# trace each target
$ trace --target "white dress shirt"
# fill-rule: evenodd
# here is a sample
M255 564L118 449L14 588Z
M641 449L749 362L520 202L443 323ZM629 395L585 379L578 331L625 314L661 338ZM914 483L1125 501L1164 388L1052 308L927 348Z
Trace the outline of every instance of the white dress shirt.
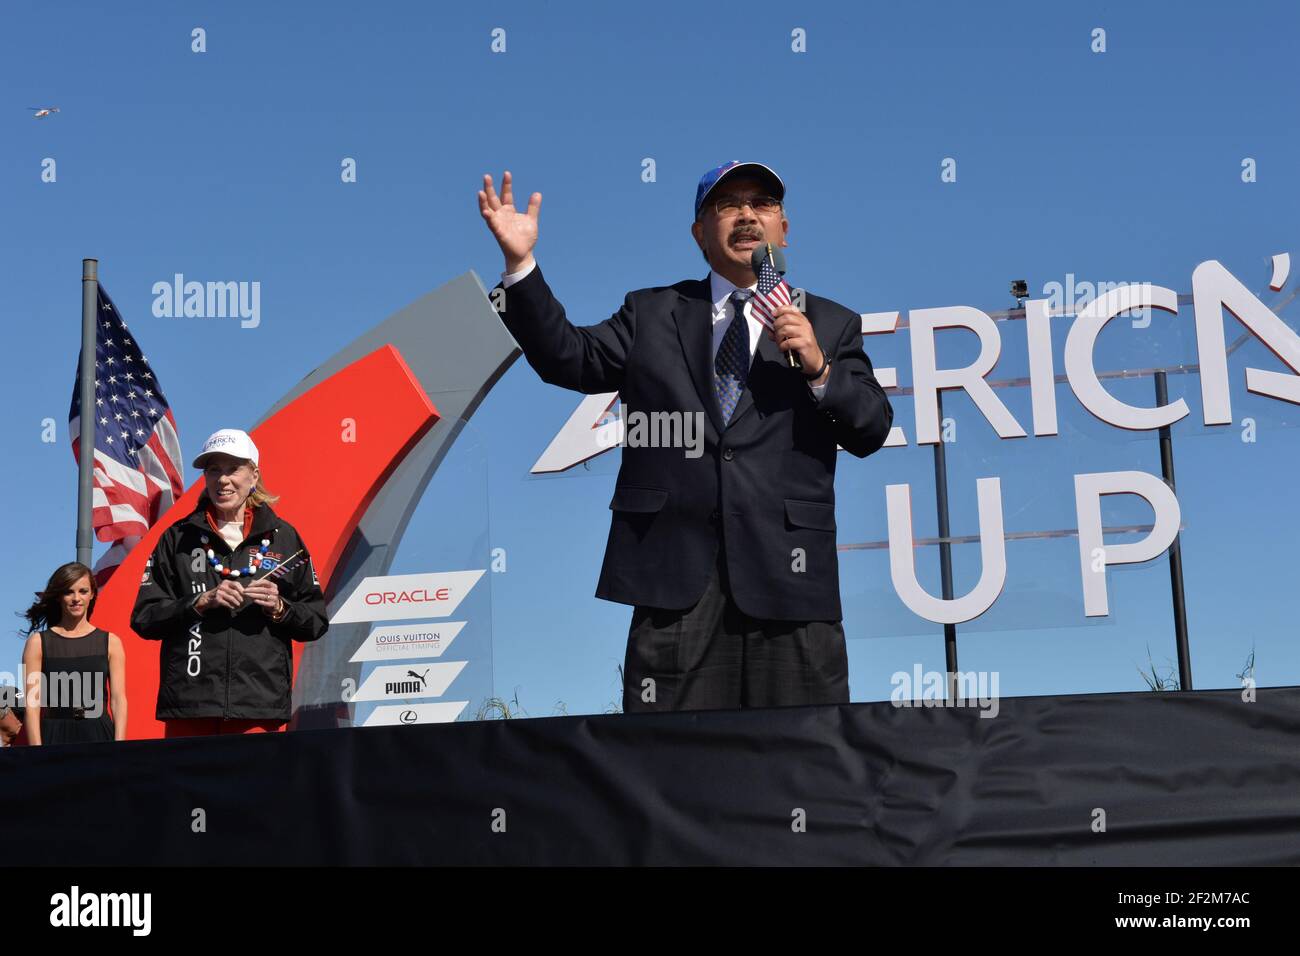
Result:
M730 299L731 293L740 287L715 272L710 272L711 295L713 306L712 346L711 353L715 358L734 314L734 305ZM748 325L751 362L760 338L766 331L766 326L753 313L752 299L744 305ZM829 380L829 375L827 381L818 386L808 386L815 399L821 400ZM757 282L747 287L752 292L756 292Z
M734 315L734 306L730 299L731 293L739 287L712 270L710 276L712 307L712 334L711 355L715 358L726 331ZM745 310L748 328L751 362L761 335L765 334L766 326L752 312L752 302L747 302ZM529 266L515 273L502 273L502 286L506 288L530 274L536 264L535 260ZM808 385L809 389L815 399L820 401L829 381L829 375L827 381L818 386ZM756 291L757 282L747 288L751 291Z

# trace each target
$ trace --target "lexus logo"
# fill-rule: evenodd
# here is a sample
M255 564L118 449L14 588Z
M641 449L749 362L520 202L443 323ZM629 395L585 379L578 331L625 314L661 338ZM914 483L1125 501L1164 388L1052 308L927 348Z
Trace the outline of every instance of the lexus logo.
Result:
M399 719L402 723L407 724L418 722L418 715L414 710L408 709L401 712Z

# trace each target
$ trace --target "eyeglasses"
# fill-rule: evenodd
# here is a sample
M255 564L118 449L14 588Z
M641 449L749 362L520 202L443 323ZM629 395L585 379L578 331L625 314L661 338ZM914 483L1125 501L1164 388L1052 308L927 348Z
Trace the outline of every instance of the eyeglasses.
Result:
M744 205L748 205L758 214L770 214L781 209L781 201L773 197L765 196L741 197L730 196L721 198L715 201L714 206L719 217L728 217L738 215Z

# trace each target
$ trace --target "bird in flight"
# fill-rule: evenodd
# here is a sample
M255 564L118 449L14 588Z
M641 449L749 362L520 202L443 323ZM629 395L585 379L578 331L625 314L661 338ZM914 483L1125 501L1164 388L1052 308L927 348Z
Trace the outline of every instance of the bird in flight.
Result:
M60 112L59 107L55 106L53 107L30 107L28 108L34 112L34 118L40 119L50 115L50 114Z

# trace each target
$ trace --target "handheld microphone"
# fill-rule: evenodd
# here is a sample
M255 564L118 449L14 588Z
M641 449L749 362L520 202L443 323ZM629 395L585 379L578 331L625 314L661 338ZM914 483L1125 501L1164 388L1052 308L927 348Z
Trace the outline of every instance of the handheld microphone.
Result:
M784 302L789 302L791 298L788 285L785 281L786 265L785 257L781 249L768 242L755 247L751 255L751 267L758 280L757 296L768 310L773 306L773 290L781 290ZM797 353L792 350L786 353L788 364L791 369L802 369L802 363ZM764 266L769 264L769 271L766 280L764 276Z

